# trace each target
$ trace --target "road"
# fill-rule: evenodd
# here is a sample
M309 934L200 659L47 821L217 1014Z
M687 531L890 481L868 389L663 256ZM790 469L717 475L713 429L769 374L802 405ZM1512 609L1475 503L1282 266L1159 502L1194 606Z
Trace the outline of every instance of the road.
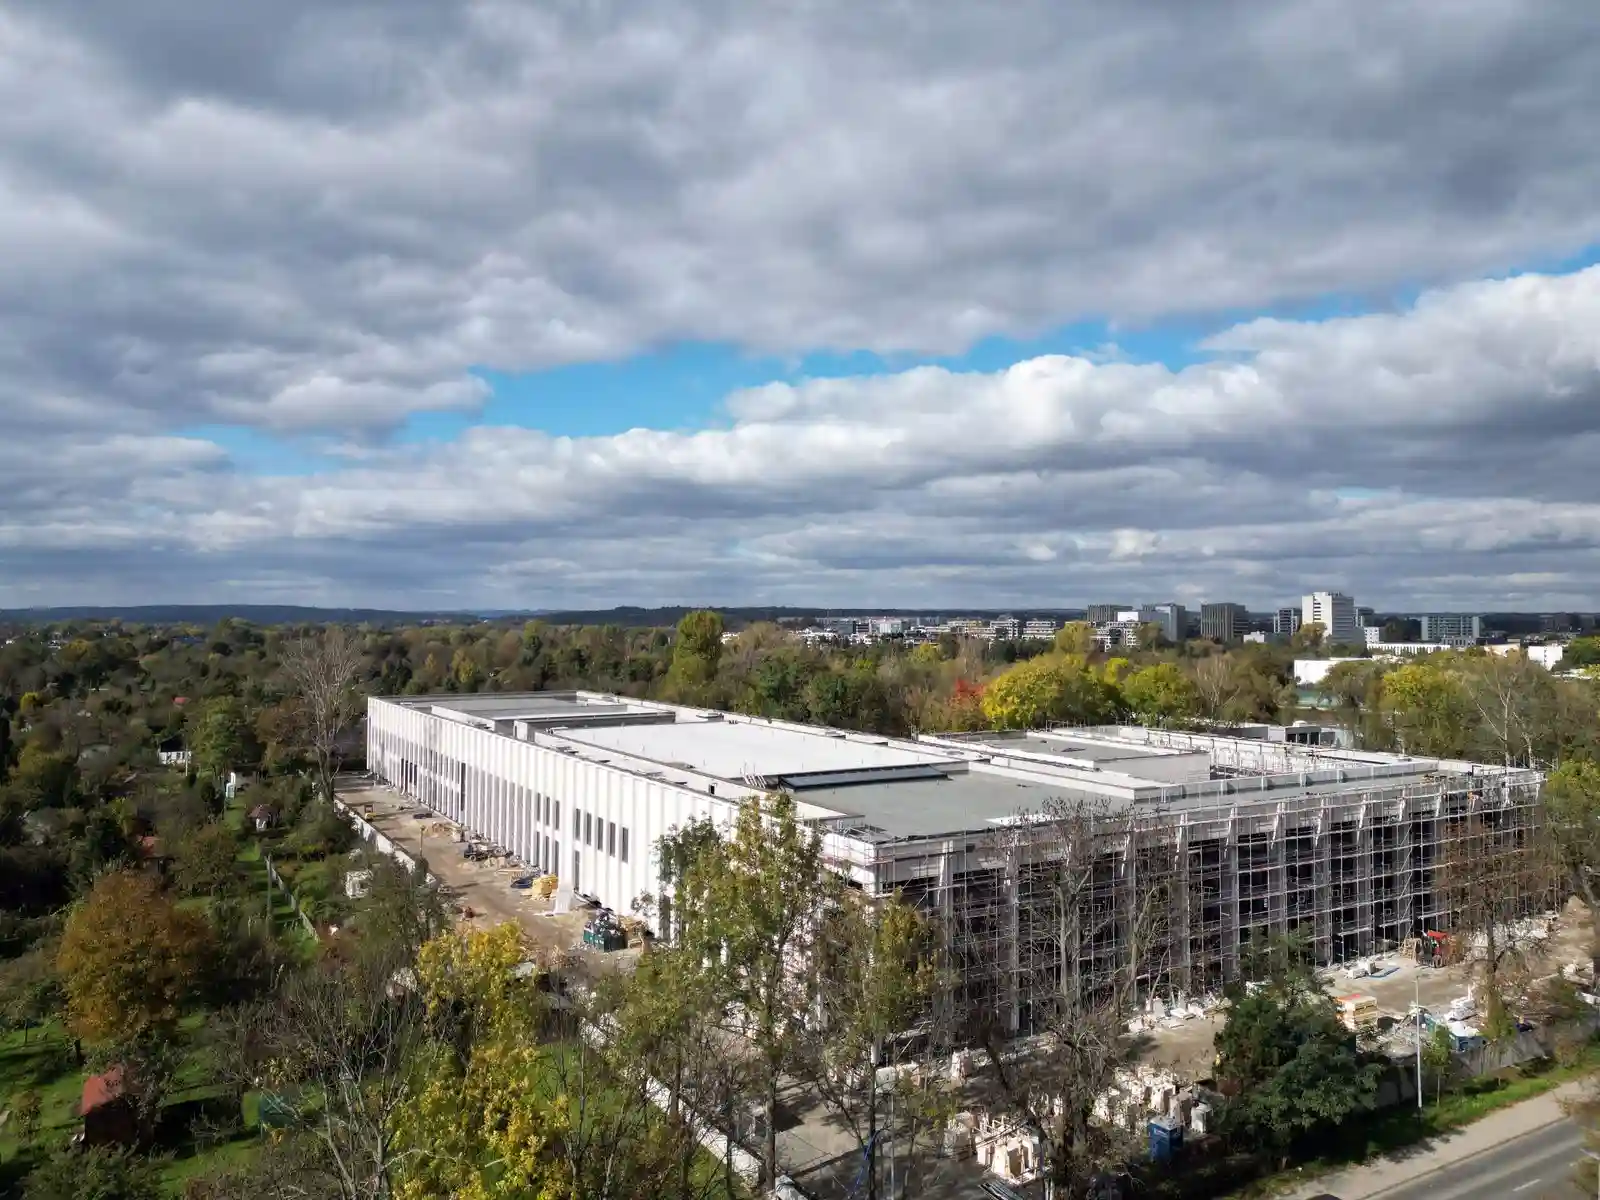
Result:
M1581 1159L1582 1134L1578 1127L1564 1119L1399 1188L1381 1193L1379 1200L1588 1200L1592 1193L1578 1188L1573 1179L1574 1172Z

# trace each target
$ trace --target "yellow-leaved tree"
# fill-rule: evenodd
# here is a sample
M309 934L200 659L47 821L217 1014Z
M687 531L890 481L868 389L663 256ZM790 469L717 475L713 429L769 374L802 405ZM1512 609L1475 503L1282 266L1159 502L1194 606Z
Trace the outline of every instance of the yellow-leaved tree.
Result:
M517 969L526 957L516 924L506 923L486 931L448 931L421 946L415 971L431 1024L450 1033L430 1043L417 1063L413 1101L397 1114L399 1142L407 1149L396 1194L403 1200L426 1200L443 1195L465 1200L556 1200L571 1192L562 1157L551 1151L551 1128L561 1122L560 1106L542 1085L545 1052L537 1035L542 1000L535 981Z
M1110 720L1116 709L1116 694L1102 676L1090 669L1082 658L1070 655L1046 654L1024 661L994 679L985 688L982 700L984 716L995 729L1031 729L1052 722L1087 724Z

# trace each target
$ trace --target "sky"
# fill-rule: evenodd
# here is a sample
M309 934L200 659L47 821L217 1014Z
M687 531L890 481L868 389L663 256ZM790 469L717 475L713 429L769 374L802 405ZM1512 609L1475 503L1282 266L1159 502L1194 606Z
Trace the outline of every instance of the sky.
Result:
M1265 609L1326 588L1386 610L1596 609L1600 595L1600 12L1590 0L1347 3L1342 0L1112 0L909 3L554 0L11 0L0 8L0 606L200 602L535 609L695 603L944 609L1234 600Z

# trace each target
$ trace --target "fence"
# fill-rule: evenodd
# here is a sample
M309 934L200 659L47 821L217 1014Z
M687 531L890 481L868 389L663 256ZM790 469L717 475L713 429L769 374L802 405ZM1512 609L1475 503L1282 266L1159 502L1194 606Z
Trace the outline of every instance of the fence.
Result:
M263 854L263 859L269 879L286 897L292 910L314 940L321 938L315 925L302 909L292 890L275 866L270 856Z
M335 797L333 802L336 809L349 819L362 839L381 853L390 857L401 864L409 871L414 871L418 860L378 830L350 805ZM427 882L431 884L438 883L431 871L427 876Z

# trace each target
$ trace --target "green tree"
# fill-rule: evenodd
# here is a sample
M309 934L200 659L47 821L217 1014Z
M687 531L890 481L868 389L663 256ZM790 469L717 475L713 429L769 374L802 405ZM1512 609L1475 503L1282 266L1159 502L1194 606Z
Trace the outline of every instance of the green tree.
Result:
M128 1152L97 1148L81 1151L66 1147L34 1169L27 1177L22 1193L23 1200L162 1200L165 1194L156 1163Z
M1543 793L1547 827L1556 862L1570 888L1584 898L1593 923L1591 948L1592 962L1600 979L1600 763L1576 758L1550 771Z
M91 1042L127 1044L174 1028L188 1000L195 994L210 954L210 929L201 914L179 908L146 873L119 870L102 876L90 893L68 917L56 961L66 991L69 1026L76 1035Z
M1444 664L1427 661L1406 664L1389 672L1383 677L1380 688L1380 710L1401 751L1409 754L1458 758L1467 752L1477 716L1458 678Z
M1088 621L1067 621L1053 638L1053 649L1059 654L1086 657L1093 653L1097 647L1094 628Z
M1355 1035L1342 1025L1333 1003L1307 969L1284 965L1266 985L1255 990L1238 989L1231 995L1224 1027L1216 1034L1217 1078L1234 1095L1223 1115L1225 1128L1244 1143L1268 1147L1283 1156L1296 1141L1318 1130L1332 1129L1353 1114L1373 1107L1382 1067L1361 1053Z
M820 837L798 817L793 796L781 794L743 803L729 836L700 844L677 896L685 951L706 962L716 964L716 985L728 1014L739 1013L755 1059L756 1094L767 1117L763 1162L768 1180L777 1176L776 1121L781 1080L798 1059L800 1019L812 1010L817 996L814 975L793 969L793 963L810 961L817 944L821 918L841 896L844 882L824 863Z
M1122 684L1123 696L1129 708L1146 724L1182 724L1198 717L1201 706L1200 696L1193 680L1174 663L1160 663L1138 669L1129 674Z
M7 1028L23 1030L25 1045L30 1029L43 1024L58 1012L64 998L60 978L54 967L55 946L40 944L15 958L0 961L0 1020Z
M708 686L715 677L722 656L724 627L721 615L712 610L698 610L686 614L678 623L668 678L672 685L689 693Z
M1600 666L1600 637L1590 636L1575 639L1568 644L1563 652L1560 664L1563 668L1579 668Z
M238 698L223 696L207 701L197 712L189 744L194 764L200 775L215 779L225 779L231 771L245 767L249 761L253 732Z
M78 774L75 754L62 750L47 750L38 741L29 741L21 749L13 775L13 782L32 797L33 806L51 808L70 808L75 802L78 789Z
M191 896L214 896L226 889L235 878L239 844L235 833L219 820L195 826L182 836L173 848L175 877L180 887Z
M1443 1086L1451 1077L1455 1063L1453 1043L1449 1030L1442 1024L1434 1027L1431 1033L1425 1035L1422 1046L1422 1062L1426 1079L1434 1084L1436 1105L1440 1100Z
M10 1104L10 1125L18 1142L23 1146L30 1146L39 1133L42 1113L42 1101L37 1091L30 1088L15 1095Z
M1323 649L1326 637L1326 628L1319 622L1309 622L1301 626L1290 638L1290 645L1294 650L1314 652Z

